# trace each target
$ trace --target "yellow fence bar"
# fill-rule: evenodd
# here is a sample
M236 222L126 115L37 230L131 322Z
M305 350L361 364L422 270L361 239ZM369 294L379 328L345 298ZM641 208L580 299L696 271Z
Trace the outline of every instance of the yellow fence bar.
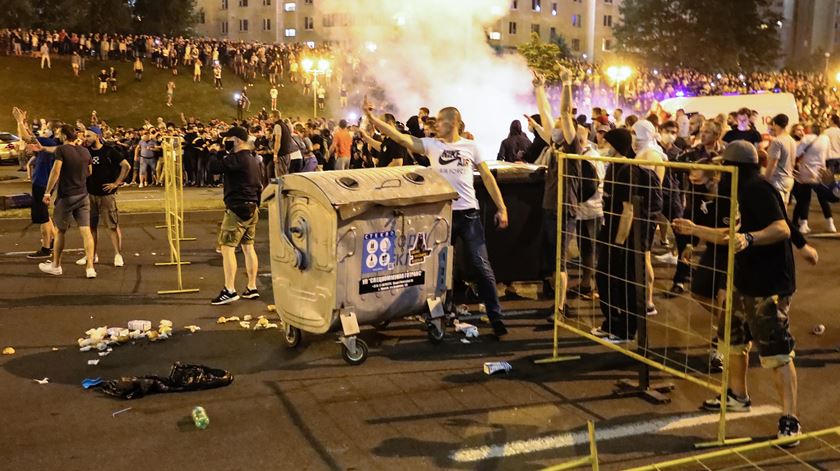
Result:
M157 291L161 295L191 293L199 292L199 289L184 289L183 284L182 266L190 263L182 261L180 244L183 239L183 179L181 165L183 154L181 137L165 136L162 141L164 164L165 202L165 214L168 244L170 251L170 257L169 262L156 263L155 266L176 266L177 289Z
M561 471L574 469L589 465L593 471L599 471L599 460L594 423L591 421L587 421L587 427L588 431L590 452L588 456L580 458L556 465L544 469L543 471Z
M720 458L725 458L758 450L779 447L798 441L803 441L811 439L819 439L826 436L833 435L840 435L840 427L834 427L814 432L804 433L801 436L789 437L744 445L673 460L630 469L629 471L653 471L676 468L691 464L697 464L708 460ZM755 466L753 469L762 469Z
M729 368L729 345L731 338L731 325L734 260L734 244L738 211L737 202L737 168L713 164L695 164L678 162L642 161L620 157L595 157L567 154L557 152L554 157L558 160L557 171L557 197L558 201L556 267L553 345L551 357L537 360L534 363L549 363L579 359L578 355L568 356L559 356L559 328L564 329L574 334L588 339L610 349L621 353L645 365L682 379L720 395L722 404L715 442L698 444L698 447L713 446L741 443L750 439L726 439L726 408ZM576 326L561 314L563 308L560 304L561 295L569 286L561 286L562 249L563 245L564 203L563 195L566 160L598 162L605 164L627 164L648 167L663 167L676 170L728 173L732 175L729 199L729 240L726 264L726 301L721 311L723 332L717 332L718 350L722 355L723 369L720 380L716 380L710 375L701 377L692 375L686 359L686 371L681 371L666 364L668 358L663 356L661 362L648 357L649 350L647 345L642 346L642 351L638 352L598 337ZM715 196L723 201L725 197ZM665 324L666 328L675 329Z

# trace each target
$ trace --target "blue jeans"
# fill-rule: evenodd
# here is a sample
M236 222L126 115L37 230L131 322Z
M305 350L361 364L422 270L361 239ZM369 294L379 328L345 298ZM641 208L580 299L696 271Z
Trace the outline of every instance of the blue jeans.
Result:
M463 245L467 252L468 259L477 276L477 284L479 297L485 305L489 320L493 322L501 320L501 308L496 287L495 275L489 260L484 234L484 228L480 218L479 210L473 210L453 211L452 238L453 246L458 239L463 240Z

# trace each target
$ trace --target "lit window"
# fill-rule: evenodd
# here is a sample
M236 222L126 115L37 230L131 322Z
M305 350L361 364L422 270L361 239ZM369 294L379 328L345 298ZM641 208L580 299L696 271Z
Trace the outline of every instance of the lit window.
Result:
M575 27L582 27L582 19L580 14L574 14L576 15L572 15L572 26Z
M290 28L292 29L286 29L285 32L285 36L288 37L296 37L296 29Z
M288 12L292 12L296 11L296 3L292 2L290 2L284 4L284 11Z
M492 40L500 40L501 38L501 33L497 31L493 31L489 33L489 39Z
M557 3L553 3L552 6L552 12L551 10L552 16L557 16L558 10L558 5Z
M532 10L536 12L540 12L541 10L541 0L532 0Z

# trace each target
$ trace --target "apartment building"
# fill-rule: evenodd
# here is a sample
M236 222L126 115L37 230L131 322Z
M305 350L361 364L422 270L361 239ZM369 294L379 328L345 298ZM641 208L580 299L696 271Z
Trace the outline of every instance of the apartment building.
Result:
M196 28L202 36L265 42L294 42L331 43L342 42L353 18L344 11L324 11L319 4L320 0L198 0L200 21ZM572 52L581 57L599 59L615 47L611 26L618 22L620 0L511 0L509 9L503 18L487 28L488 43L503 48L512 48L530 40L532 32L538 33L545 42L560 34L565 37ZM352 0L343 4L348 8L352 8Z

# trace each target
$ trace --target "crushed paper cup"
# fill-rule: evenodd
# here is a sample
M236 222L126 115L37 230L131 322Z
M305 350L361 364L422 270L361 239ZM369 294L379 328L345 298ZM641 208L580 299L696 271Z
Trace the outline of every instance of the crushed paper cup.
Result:
M485 362L483 368L485 375L491 375L495 374L499 372L503 372L507 373L511 371L512 367L509 363L505 362Z
M819 324L814 326L812 330L812 334L816 336L820 336L824 334L826 330L826 328L823 324Z

